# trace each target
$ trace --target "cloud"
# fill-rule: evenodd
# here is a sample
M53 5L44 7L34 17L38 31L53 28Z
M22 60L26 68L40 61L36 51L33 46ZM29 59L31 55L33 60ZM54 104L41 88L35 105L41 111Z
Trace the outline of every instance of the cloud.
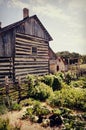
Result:
M23 2L19 0L9 0L7 4L9 8L10 7L14 7L15 9L15 7L20 8L26 8L24 7L28 8L28 4Z
M33 11L38 13L41 14L48 16L52 18L57 18L61 19L65 21L65 20L69 20L71 18L69 16L65 15L65 14L62 9L58 8L55 6L53 6L49 4L48 4L44 6L39 6L39 4L36 8L34 5L33 10Z
M69 4L69 8L76 9L82 9L86 11L86 0L70 0Z

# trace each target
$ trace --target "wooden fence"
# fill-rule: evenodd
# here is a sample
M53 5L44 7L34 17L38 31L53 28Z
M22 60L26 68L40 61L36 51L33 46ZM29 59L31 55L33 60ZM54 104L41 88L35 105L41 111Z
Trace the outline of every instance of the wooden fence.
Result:
M2 104L4 100L8 98L8 97L13 101L17 101L18 102L22 99L28 97L28 82L27 80L25 84L25 82L22 83L20 78L19 78L17 83L14 84L8 77L7 75L5 78L5 80L4 84L0 84L0 104Z

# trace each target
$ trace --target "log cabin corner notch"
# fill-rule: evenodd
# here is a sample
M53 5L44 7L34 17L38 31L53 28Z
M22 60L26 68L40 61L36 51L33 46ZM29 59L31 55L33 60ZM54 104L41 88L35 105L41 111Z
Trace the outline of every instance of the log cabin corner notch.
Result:
M3 80L5 76L9 76L15 82L16 78L17 80L20 75L21 78L25 78L27 74L32 74L43 75L49 73L49 52L48 54L49 46L49 41L53 40L52 39L52 38L41 22L36 15L32 16L29 16L29 10L25 8L23 10L23 20L17 22L0 29L0 81L4 81Z

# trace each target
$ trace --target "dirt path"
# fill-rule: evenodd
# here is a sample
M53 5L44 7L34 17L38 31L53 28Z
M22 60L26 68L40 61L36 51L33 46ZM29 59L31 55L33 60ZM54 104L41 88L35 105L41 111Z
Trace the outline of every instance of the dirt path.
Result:
M52 130L54 129L49 128L51 127L44 128L40 126L40 125L36 123L32 123L28 120L21 120L21 118L25 113L25 112L28 107L23 107L21 111L15 111L9 112L6 114L2 115L2 118L6 119L7 117L10 121L10 124L13 126L17 126L15 125L20 126L21 126L21 130L46 130L44 129L48 130ZM58 128L54 130L58 130L60 130Z

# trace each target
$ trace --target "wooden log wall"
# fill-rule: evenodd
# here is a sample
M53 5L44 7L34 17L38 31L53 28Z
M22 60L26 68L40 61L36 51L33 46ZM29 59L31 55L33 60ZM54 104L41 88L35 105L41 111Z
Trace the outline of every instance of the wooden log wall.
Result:
M3 82L4 82L5 76L9 76L7 77L12 78L12 58L8 57L0 57L0 83Z
M15 63L14 61L15 69L15 77L17 80L19 76L22 78L26 77L27 74L41 75L48 74L49 72L49 65L48 61L49 63L48 48L48 42L46 41L41 40L43 39L35 38L31 37L31 36L20 34L17 33L16 36L15 52ZM32 47L36 47L37 48L37 52L36 54L32 54Z

